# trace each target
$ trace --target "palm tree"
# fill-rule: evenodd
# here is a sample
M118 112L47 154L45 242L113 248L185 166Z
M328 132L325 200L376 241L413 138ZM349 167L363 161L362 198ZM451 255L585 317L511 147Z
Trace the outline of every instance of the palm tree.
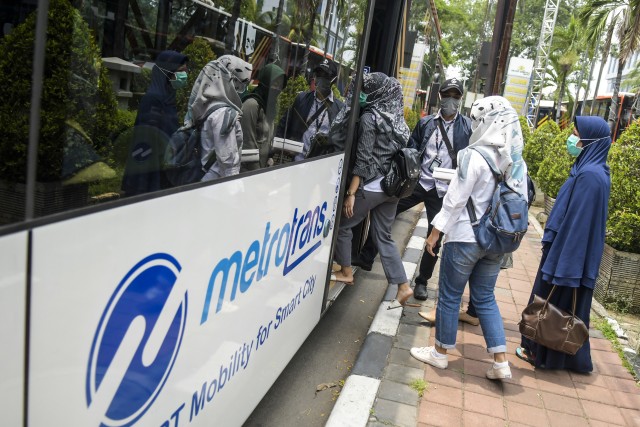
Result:
M591 39L599 39L605 27L618 37L619 45L618 68L616 77L613 86L613 91L608 121L613 133L617 121L618 95L624 66L631 55L640 45L640 0L589 0L587 4L581 13L581 20L586 24L587 36Z
M565 92L567 79L579 59L584 47L582 32L577 20L572 15L568 27L556 29L553 40L554 52L550 57L551 63L556 72L558 79L556 83L559 87L557 94L557 102L556 121L560 120L561 112L560 108Z
M308 61L310 44L311 44L314 33L314 26L317 19L319 19L318 13L318 9L322 1L323 0L306 0L304 1L298 1L298 4L303 3L307 3L311 11L310 17L307 25L303 33L304 35L305 49L302 64L302 68L306 74L306 72Z

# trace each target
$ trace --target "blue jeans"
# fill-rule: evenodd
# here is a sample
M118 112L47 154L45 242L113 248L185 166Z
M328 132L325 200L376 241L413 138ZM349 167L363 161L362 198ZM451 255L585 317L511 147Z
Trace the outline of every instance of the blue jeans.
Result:
M444 245L443 249L444 253L441 257L439 292L436 317L436 344L445 349L455 349L459 310L462 295L467 282L469 281L471 300L478 315L489 354L506 352L506 342L503 323L495 298L494 289L500 269L502 255L489 255L475 243L465 242L449 242Z

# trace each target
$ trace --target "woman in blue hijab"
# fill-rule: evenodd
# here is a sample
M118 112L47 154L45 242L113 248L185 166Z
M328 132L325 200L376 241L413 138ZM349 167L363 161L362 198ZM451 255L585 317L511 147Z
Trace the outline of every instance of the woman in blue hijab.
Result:
M576 314L588 328L593 291L603 251L610 190L610 179L609 168L606 163L611 141L609 126L601 117L580 116L575 118L574 132L567 140L567 151L576 158L568 179L561 188L547 222L542 240L543 248L542 258L529 302L533 301L533 294L546 298L555 284L557 288L549 302L570 313L572 306L573 290L577 288ZM537 368L552 369L567 369L587 374L593 370L588 339L576 354L572 356L549 349L522 336L521 347L516 350L517 356L531 363Z

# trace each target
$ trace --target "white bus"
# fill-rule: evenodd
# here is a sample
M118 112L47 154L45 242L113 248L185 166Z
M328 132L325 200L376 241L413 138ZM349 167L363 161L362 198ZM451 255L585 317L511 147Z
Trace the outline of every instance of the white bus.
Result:
M340 291L327 280L350 150L289 163L284 155L273 166L223 178L176 187L165 184L161 161L164 145L184 113L190 89L167 90L183 62L174 54L159 65L162 51L192 52L187 67L191 84L212 51L220 55L230 18L204 3L137 0L42 0L11 0L1 8L0 73L3 77L0 146L0 408L5 426L181 426L242 425ZM351 14L345 25L364 22L356 70L369 69L393 74L406 1L370 2L363 12ZM147 179L148 189L130 196L122 191L122 179L133 162L146 162L135 171ZM189 50L192 40L209 41L195 50ZM366 49L370 34L375 35L376 49ZM268 57L261 44L262 62L254 62L257 70ZM356 124L353 119L348 132L350 142ZM172 77L158 80L158 70ZM277 40L286 41L283 27Z

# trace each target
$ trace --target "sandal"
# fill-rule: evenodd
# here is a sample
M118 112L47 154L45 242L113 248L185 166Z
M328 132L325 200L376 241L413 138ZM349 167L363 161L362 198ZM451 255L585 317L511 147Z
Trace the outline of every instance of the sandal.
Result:
M406 302L413 296L413 292L409 293L411 294L404 296L406 297L401 300L396 299L398 298L392 300L387 309L388 310L394 309L402 307L421 307L421 304L410 303Z
M339 282L346 284L344 285L350 285L348 286L354 285L354 281L345 281L337 279L337 278L336 274L331 274L330 279L330 281Z
M532 365L533 366L535 366L535 360L527 350L521 347L517 347L515 352L516 356L522 360Z

